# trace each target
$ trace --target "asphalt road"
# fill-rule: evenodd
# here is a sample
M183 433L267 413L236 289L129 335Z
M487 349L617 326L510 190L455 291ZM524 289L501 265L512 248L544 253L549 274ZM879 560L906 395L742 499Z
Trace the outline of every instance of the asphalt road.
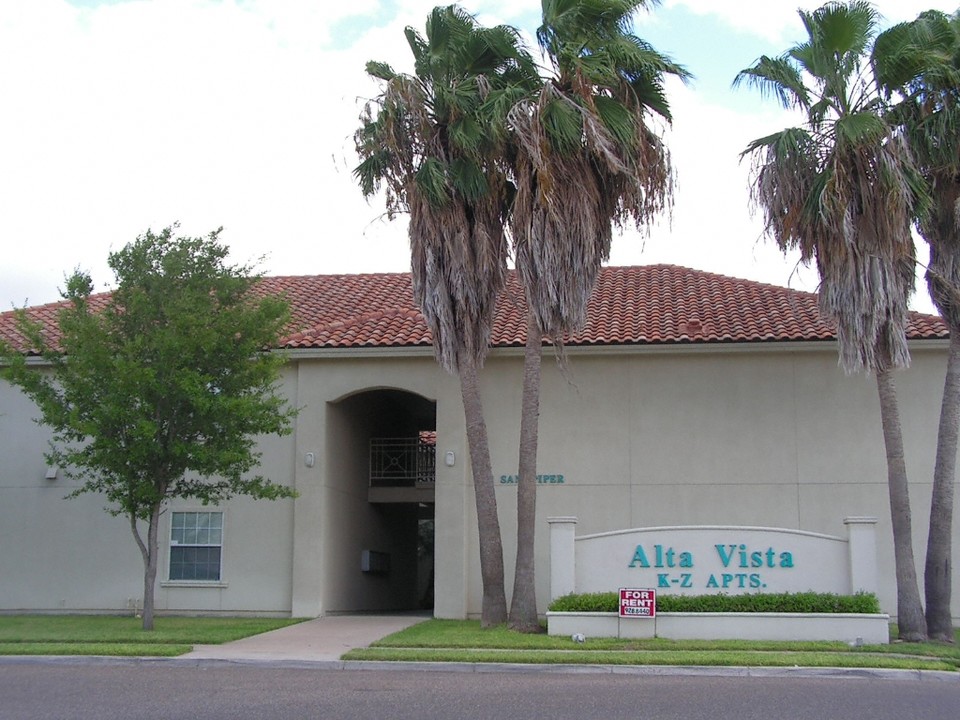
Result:
M175 718L291 720L303 718L348 720L371 718L425 720L445 718L532 718L569 719L692 720L848 719L893 720L953 719L960 716L960 682L900 679L783 677L702 677L601 674L456 673L423 671L327 670L238 665L185 667L157 663L136 665L42 664L0 664L0 720L88 719L121 720Z

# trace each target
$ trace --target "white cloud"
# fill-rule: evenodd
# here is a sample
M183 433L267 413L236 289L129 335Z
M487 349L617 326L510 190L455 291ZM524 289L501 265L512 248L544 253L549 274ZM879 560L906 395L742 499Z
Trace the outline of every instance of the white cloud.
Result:
M756 35L770 41L778 42L796 37L804 32L797 13L798 7L810 12L821 6L823 2L800 2L796 0L741 0L729 1L707 0L666 0L664 4L666 8L682 6L699 15L715 16L723 23L734 29ZM955 2L939 0L880 0L873 3L884 19L884 25L914 19L922 10L937 9L953 13L957 8Z
M712 15L731 28L752 33L771 40L780 40L791 26L798 25L795 2L786 2L782 0L738 0L734 2L717 2L713 0L666 0L665 7L682 6L699 15Z
M107 251L126 242L149 226L160 227L180 219L185 232L202 233L226 222L226 238L241 261L268 251L270 271L316 273L356 257L352 227L338 233L336 220L346 225L367 210L347 173L334 171L334 158L342 160L358 111L352 97L364 79L358 49L337 52L307 40L318 37L345 14L318 3L242 5L204 2L140 2L107 6L81 13L62 2L37 3L4 24L0 54L4 66L19 70L0 79L0 87L17 112L0 116L0 148L7 171L0 176L0 197L11 201L0 219L0 235L7 250L0 285L11 302L51 300L64 271L78 265L93 270L99 284L109 279L104 268ZM358 3L353 7L374 12L376 3ZM46 288L37 292L39 278L48 278ZM330 263L334 253L348 260Z
M786 257L770 242L762 238L762 221L749 213L749 160L739 163L739 156L750 140L765 135L773 128L789 126L789 116L772 105L759 112L743 113L708 102L694 90L675 82L668 87L675 121L666 138L677 174L677 186L672 221L659 223L646 239L631 232L615 241L611 260L613 264L670 263L812 291L816 289L816 273L796 266L796 254Z
M352 139L362 98L377 91L362 69L368 59L384 60L409 71L410 55L402 31L405 24L421 28L434 0L319 2L309 0L132 0L80 10L61 0L6 3L0 18L0 92L7 110L0 115L0 238L5 255L0 268L0 306L54 300L64 274L77 266L90 270L101 289L110 279L105 262L108 251L120 247L148 227L159 228L180 219L182 233L201 234L221 225L239 263L267 254L266 271L277 274L405 270L409 264L404 222L381 221L382 205L365 203L352 177ZM670 90L677 123L670 138L680 182L672 229L659 226L645 243L631 234L614 242L614 262L669 262L785 284L793 265L767 244L758 244L759 225L747 212L746 168L737 166L737 156L748 140L783 125L772 103L741 112L707 102L699 89L678 87ZM795 16L793 5L769 10L780 3L689 2L694 11L712 11L721 23L749 25L750 9L770 13L765 23L769 29ZM476 2L483 23L535 21L539 6L535 0Z

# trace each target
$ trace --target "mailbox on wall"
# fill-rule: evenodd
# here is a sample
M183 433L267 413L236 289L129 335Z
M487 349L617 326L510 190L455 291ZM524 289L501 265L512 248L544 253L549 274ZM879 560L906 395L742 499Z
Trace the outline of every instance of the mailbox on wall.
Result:
M390 567L390 554L371 550L362 550L361 555L361 571L365 573L378 574L388 574Z

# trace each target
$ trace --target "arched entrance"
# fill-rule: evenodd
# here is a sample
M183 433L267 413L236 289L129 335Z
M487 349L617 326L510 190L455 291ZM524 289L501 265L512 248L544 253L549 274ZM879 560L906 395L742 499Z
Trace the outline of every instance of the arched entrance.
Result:
M324 586L324 606L327 612L385 611L433 609L433 585L434 460L436 427L436 403L417 394L395 389L379 389L360 392L327 405L326 471L327 487L323 528Z

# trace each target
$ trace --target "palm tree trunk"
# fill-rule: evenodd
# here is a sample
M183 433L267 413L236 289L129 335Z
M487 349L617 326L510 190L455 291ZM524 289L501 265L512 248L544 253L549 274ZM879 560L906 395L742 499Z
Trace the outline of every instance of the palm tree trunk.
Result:
M517 551L515 575L508 627L514 630L527 633L536 633L542 630L538 619L535 586L535 546L538 432L542 350L542 337L534 315L528 311L527 337L525 350L519 452L519 476L517 488Z
M490 457L488 439L477 375L477 366L472 362L463 362L459 369L459 373L475 492L478 526L480 559L483 594L481 613L481 627L488 628L503 624L508 619L504 583L504 568L502 543Z
M951 553L955 474L960 418L960 327L952 328L938 434L924 580L927 633L930 639L950 642L954 640L951 613Z
M895 556L895 567L897 590L897 617L900 640L918 642L926 638L925 623L918 585L913 552L910 502L899 412L895 383L890 369L877 369L876 374L888 470L888 486Z

